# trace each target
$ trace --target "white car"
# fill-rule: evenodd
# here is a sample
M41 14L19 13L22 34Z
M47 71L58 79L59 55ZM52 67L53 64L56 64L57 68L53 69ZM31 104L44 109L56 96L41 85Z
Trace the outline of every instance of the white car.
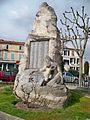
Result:
M79 78L74 76L69 72L63 72L63 76L64 82L65 82L78 83L79 82Z

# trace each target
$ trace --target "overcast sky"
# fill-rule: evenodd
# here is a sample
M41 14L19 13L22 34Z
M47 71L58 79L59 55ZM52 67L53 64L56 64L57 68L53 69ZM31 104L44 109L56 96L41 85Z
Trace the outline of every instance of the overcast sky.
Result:
M0 39L12 40L21 41L25 41L32 28L32 24L34 20L36 14L40 5L42 2L46 2L53 7L58 17L58 21L61 17L62 19L62 13L66 10L70 10L70 7L72 7L76 10L80 10L83 5L85 6L86 13L90 16L90 0L0 0ZM86 60L90 60L90 54L89 56L90 47L90 43L88 40L88 43L85 56ZM58 22L58 27L60 27L59 20Z

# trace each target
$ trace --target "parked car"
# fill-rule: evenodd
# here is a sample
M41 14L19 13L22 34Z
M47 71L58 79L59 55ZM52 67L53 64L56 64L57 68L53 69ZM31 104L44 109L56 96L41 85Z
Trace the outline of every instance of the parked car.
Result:
M63 72L63 74L64 82L68 82L77 83L79 82L79 78L74 76L69 72Z
M14 82L15 78L17 73L15 72L14 72L7 70L3 70L5 71L0 71L0 81L5 82Z

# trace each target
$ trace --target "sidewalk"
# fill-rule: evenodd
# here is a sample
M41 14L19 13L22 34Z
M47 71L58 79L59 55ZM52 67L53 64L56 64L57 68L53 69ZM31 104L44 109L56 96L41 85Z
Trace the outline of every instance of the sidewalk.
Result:
M81 86L80 88L78 84L75 84L71 83L73 84L69 83L71 84L67 83L69 84L65 83L66 87L69 89L83 89L90 90L90 85L86 84L85 85L81 85Z
M25 120L20 118L19 118L5 113L1 112L0 113L0 120Z
M72 90L73 89L77 89L79 87L76 85L66 84L66 86L67 88Z

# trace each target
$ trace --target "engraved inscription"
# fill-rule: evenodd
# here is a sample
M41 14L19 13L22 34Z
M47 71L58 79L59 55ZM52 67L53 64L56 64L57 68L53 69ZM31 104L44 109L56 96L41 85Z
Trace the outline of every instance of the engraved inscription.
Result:
M49 41L41 41L37 42L31 42L30 46L31 44L30 51L30 67L31 69L35 69L43 67L44 63L44 59L47 54L48 56L49 46Z

